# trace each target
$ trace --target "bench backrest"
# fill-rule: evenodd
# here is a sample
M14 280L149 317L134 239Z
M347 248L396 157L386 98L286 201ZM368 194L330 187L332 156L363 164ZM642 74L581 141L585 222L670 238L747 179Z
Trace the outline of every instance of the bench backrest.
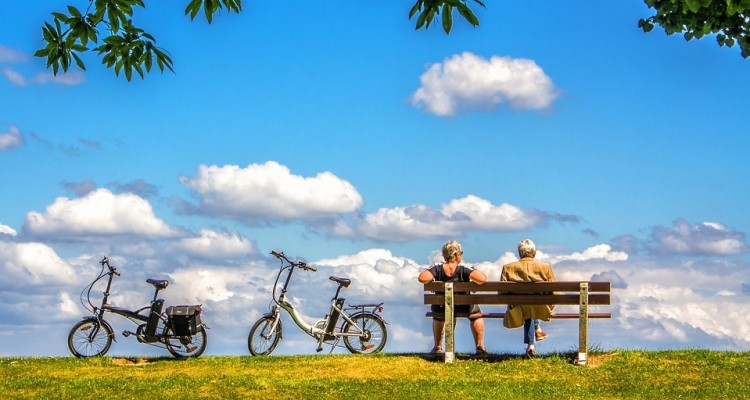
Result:
M580 281L538 282L496 282L492 281L481 285L470 282L453 282L454 298L454 304L458 305L479 304L493 304L538 305L542 304L567 305L580 305ZM588 305L610 305L611 282L588 282ZM431 282L424 285L425 292L435 292L424 294L424 304L437 304L441 305L445 303L445 289L444 282Z

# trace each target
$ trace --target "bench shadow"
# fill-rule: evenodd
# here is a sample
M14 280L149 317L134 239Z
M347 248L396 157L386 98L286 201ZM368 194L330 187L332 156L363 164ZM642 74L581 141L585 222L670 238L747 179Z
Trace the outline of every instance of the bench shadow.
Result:
M524 354L516 353L492 353L479 355L470 353L458 353L453 357L457 361L468 361L492 363L499 363L508 361L519 360L548 359L563 359L568 363L572 365L577 365L577 353L573 352L557 352L538 355L531 359ZM445 359L443 353L410 353L401 355L406 356L410 356L420 358L429 362L433 362L444 363Z

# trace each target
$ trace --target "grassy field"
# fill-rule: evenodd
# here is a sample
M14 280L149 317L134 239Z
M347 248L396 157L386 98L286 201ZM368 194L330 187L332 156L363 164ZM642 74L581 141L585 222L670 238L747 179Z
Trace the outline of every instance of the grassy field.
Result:
M750 353L705 351L701 350L648 352L627 350L589 355L589 366L572 366L571 355L557 354L527 360L515 355L492 355L480 358L461 354L454 364L444 364L441 359L422 354L334 355L254 357L246 356L211 356L187 360L164 358L137 358L107 357L90 359L60 358L0 358L0 393L3 399L231 399L238 398L291 399L526 399L737 399L750 398Z

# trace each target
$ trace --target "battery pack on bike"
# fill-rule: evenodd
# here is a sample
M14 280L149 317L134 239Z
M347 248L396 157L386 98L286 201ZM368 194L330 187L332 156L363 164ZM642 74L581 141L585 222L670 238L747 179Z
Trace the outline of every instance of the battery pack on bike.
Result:
M335 301L335 307L331 307L330 315L325 329L326 339L324 340L331 340L336 338L333 334L338 322L340 315L340 311L343 307L346 299L340 298Z
M160 321L160 316L162 312L164 301L163 299L158 299L152 302L148 320L146 326L145 330L145 334L142 339L148 342L155 342L158 340L155 336L156 331ZM138 339L141 339L140 335Z

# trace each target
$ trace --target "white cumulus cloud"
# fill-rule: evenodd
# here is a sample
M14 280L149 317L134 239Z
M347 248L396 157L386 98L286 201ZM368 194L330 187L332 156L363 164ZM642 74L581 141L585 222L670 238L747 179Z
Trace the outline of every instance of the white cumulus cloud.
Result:
M154 238L175 236L179 233L155 216L152 206L148 201L136 195L128 193L116 195L106 189L97 189L80 198L72 199L60 197L47 207L45 213L35 212L28 212L23 229L32 236L55 237L68 240L73 239L86 240L98 236L125 236L134 235Z
M85 75L79 71L70 71L56 75L50 72L38 73L33 79L29 79L23 74L6 66L2 71L3 76L15 86L26 86L30 84L44 85L50 83L72 86L81 84L85 82Z
M653 250L658 254L708 255L735 255L744 253L748 251L748 246L744 233L731 230L719 223L713 222L706 222L699 224L691 224L684 220L676 220L671 227L654 227L651 234Z
M17 236L17 232L12 228L6 225L2 224L0 224L0 234L3 234L11 236Z
M45 244L33 242L19 243L0 241L0 270L3 276L3 281L12 282L14 286L67 284L75 282L76 276L74 269L66 262L59 257L55 250Z
M494 56L488 60L469 52L465 52L430 66L420 78L421 86L412 96L411 101L413 105L423 108L431 113L442 116L450 116L462 111L473 110L492 110L504 104L513 109L536 110L548 108L559 94L552 81L533 60Z
M264 164L251 164L244 168L235 165L217 166L201 165L193 178L181 177L181 182L196 192L200 197L199 213L239 220L248 223L272 220L312 220L332 217L354 212L362 206L364 200L353 185L329 172L322 172L313 177L306 177L292 174L288 168L270 160Z
M22 145L24 141L22 136L17 128L13 126L11 126L8 131L9 132L0 133L0 150L6 150Z
M184 253L204 259L230 259L245 256L254 253L256 250L254 243L250 240L236 233L222 232L218 232L208 229L204 229L200 231L200 236L181 239L176 245L177 249Z
M25 62L28 57L23 53L2 45L0 45L0 63L14 63Z
M568 255L550 256L546 261L554 263L564 261L587 261L592 260L621 261L626 261L628 258L628 254L621 251L612 251L611 246L607 244L600 244L588 248L581 252L575 252Z
M527 211L507 203L496 205L485 199L472 195L468 195L462 198L452 200L444 204L438 209L423 205L379 209L350 221L341 220L332 230L333 235L345 237L366 237L372 239L386 241L407 241L416 239L454 237L470 230L499 231L516 231L530 228L556 217L533 211Z

